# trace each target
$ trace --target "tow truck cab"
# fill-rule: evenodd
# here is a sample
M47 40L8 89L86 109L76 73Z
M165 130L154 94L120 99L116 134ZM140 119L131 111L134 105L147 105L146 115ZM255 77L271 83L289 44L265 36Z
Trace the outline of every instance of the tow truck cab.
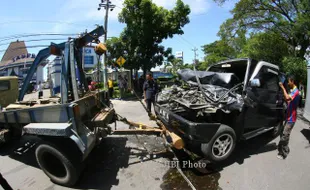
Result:
M223 61L210 66L205 73L210 78L202 77L204 73L200 71L199 75L201 84L199 89L208 96L197 95L199 90L194 93L190 98L197 96L199 104L202 109L197 109L198 104L192 104L188 102L184 103L185 98L190 91L179 88L179 92L170 94L170 99L168 103L162 103L157 99L155 107L155 112L162 122L172 131L181 136L185 143L185 148L212 161L216 162L225 160L233 151L238 140L246 140L268 131L272 131L272 135L277 136L279 133L283 123L284 117L283 97L281 89L279 87L280 75L278 66L264 61L257 61L246 58ZM227 101L225 105L215 101L214 99L219 96L218 86L224 87L225 92L223 96L228 94ZM172 109L173 106L187 110L182 112L180 109ZM207 103L202 104L201 96L205 99ZM189 88L191 89L197 89L197 85ZM234 104L229 103L235 97ZM163 96L164 93L157 96ZM180 97L177 93L182 94ZM229 78L227 74L231 74ZM213 99L209 99L212 95Z

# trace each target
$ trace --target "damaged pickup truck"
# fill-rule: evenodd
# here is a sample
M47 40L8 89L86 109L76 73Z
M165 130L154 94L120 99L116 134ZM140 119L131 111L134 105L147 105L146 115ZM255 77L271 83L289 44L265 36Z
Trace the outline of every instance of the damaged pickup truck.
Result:
M273 64L262 61L257 61L247 58L224 61L210 66L207 71L194 71L187 69L178 72L179 79L181 79L181 83L162 90L156 97L155 111L158 118L172 131L179 135L183 140L185 144L185 149L196 154L204 157L213 162L219 162L228 158L234 150L236 143L240 140L246 140L261 134L268 132L275 137L279 135L283 127L285 111L285 103L283 100L283 94L279 87L280 74L278 66Z

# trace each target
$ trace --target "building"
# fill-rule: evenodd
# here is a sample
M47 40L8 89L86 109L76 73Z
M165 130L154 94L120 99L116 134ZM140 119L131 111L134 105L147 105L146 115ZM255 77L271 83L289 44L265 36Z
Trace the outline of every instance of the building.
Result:
M26 78L28 71L36 57L36 56L37 55L28 53L28 51L25 45L24 41L18 41L18 40L15 42L11 42L9 46L5 52L1 60L0 65L0 76L15 76L19 77L20 81L20 84ZM43 82L43 69L47 62L48 61L43 61L38 67L36 71L33 76L32 81L36 83L40 82L39 81Z

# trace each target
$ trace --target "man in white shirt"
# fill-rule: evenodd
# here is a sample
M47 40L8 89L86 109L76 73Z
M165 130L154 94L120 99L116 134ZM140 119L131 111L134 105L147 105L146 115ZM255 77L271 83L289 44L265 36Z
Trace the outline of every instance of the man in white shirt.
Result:
M43 95L42 84L40 80L38 86L37 84L38 97L40 100Z

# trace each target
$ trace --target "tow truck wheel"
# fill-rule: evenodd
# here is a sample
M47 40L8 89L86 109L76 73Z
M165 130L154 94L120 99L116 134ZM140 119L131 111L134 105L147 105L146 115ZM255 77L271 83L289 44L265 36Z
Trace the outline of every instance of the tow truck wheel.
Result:
M230 127L226 125L221 125L220 127L209 143L203 143L201 146L201 150L205 156L207 158L211 161L215 162L219 162L224 160L228 158L230 156L234 149L236 144L236 135L233 129Z
M63 153L54 145L50 143L46 142L45 142L43 143L42 143L37 147L35 152L37 161L40 167L49 178L54 182L60 185L68 186L72 186L73 185L77 182L79 175L79 170L77 164L74 163L73 160L68 157Z

